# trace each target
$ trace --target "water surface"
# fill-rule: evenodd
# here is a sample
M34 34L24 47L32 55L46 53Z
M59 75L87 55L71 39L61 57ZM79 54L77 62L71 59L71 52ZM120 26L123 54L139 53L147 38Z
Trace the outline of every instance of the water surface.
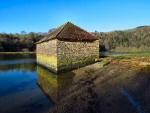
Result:
M37 82L38 78L37 72L36 59L35 55L26 54L24 55L20 55L14 54L16 55L1 54L0 57L0 113L44 113L49 111L49 110L53 105L53 104L42 91Z

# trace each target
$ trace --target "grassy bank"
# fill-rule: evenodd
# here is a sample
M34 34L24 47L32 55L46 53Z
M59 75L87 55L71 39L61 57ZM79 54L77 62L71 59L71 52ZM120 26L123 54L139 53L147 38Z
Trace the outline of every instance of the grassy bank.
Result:
M113 57L120 57L124 58L129 57L150 57L150 52L133 52L123 53L119 53L115 52L117 53L113 52L111 52L113 53L108 55L108 56Z
M0 52L0 54L35 54L37 52Z
M148 47L144 47L144 46L137 48L139 47L127 47L117 46L116 48L111 50L111 51L120 52L145 52L150 51L150 48Z

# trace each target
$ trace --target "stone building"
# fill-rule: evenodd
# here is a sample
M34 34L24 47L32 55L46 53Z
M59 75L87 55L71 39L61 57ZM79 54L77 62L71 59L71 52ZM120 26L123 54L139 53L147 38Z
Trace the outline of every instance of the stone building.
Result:
M37 63L44 66L51 70L55 72L60 72L77 68L90 64L95 62L95 59L99 58L99 40L94 36L90 33L73 24L69 22L59 27L53 31L44 38L42 39L38 42L37 43L36 50L37 48Z

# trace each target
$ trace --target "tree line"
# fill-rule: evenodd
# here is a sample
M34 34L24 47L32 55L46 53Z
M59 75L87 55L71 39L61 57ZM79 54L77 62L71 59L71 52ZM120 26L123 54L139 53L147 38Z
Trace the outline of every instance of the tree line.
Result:
M94 31L96 32L94 33L101 41L100 48L101 46L101 51L113 51L124 52L128 52L133 51L131 52L144 51L150 51L150 27L148 26L139 26L141 27L136 27L138 28L122 31L117 31L105 33L101 32Z
M0 52L22 52L35 51L36 47L36 44L34 44L46 35L47 34L41 33L36 33L32 32L28 33L22 32L20 33L12 34L0 33Z
M100 51L112 51L125 52L129 52L146 51L150 51L150 26L141 26L134 29L131 29L123 31L116 31L104 33L105 32L99 32L95 31L93 34L100 39ZM48 33L35 33L33 32L27 33L23 31L20 33L12 34L0 33L0 52L22 52L35 51L36 49L36 45L35 43L47 35L55 29L50 29Z

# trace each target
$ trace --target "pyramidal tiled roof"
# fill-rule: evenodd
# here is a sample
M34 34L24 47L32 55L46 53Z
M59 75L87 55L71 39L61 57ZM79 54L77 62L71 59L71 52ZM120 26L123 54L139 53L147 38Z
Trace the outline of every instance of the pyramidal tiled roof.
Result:
M59 27L53 31L44 38L42 39L38 42L36 43L41 43L49 40L56 39L66 41L64 40L69 41L93 41L98 39L95 37L95 36L88 32L75 25L70 22L67 22L67 23Z

